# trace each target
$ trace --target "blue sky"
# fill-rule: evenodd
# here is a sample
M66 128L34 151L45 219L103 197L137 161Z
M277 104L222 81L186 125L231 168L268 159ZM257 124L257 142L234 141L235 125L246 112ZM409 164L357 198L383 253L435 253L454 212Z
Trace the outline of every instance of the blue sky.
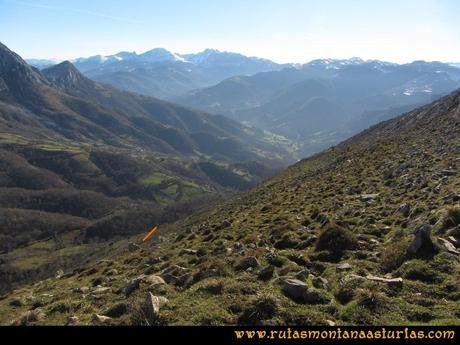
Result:
M367 59L379 59L397 62L406 62L420 59L446 61L460 61L460 26L458 16L460 12L460 1L455 0L228 0L10 0L0 0L0 40L25 58L51 58L68 59L99 54L108 55L122 50L142 52L157 47L163 47L178 53L196 52L208 47L272 59L278 62L306 62L316 58L346 58L357 56Z

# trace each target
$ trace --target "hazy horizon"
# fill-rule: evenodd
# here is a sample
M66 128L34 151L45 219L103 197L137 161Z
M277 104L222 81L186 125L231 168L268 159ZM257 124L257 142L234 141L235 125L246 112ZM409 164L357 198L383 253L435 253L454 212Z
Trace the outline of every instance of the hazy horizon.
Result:
M280 63L304 63L321 58L342 59L359 57L365 60L373 59L405 64L417 60L451 62L460 62L460 28L457 24L457 15L460 11L460 2L451 0L408 0L403 2L394 0L373 2L328 0L323 2L300 0L259 0L245 1L201 0L189 1L173 0L168 2L139 0L135 2L102 0L96 1L82 0L76 1L38 0L33 2L24 0L0 0L0 21L1 41L26 59L51 59L66 60L97 55L111 55L121 51L135 51L139 53L158 47L182 54L198 52L210 48L264 58Z

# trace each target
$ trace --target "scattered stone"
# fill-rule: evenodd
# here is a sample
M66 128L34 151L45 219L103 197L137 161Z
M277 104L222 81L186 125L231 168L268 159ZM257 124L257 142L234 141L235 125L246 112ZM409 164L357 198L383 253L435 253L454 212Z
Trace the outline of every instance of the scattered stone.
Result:
M460 246L460 240L453 236L449 236L447 240L451 243L457 248Z
M409 204L403 204L397 209L397 213L399 213L403 215L405 217L409 216L411 208Z
M258 274L258 279L263 281L267 281L271 279L273 277L274 271L274 266L270 265L262 269Z
M265 256L269 264L279 268L283 266L284 263L282 259L280 259L275 253L269 252L271 253L267 253L266 256Z
M460 255L460 253L452 243L447 240L442 238L438 238L438 243L444 247L449 253L456 255Z
M112 318L107 316L96 314L94 314L93 317L93 323L97 324L98 325L110 325L112 321Z
M310 275L310 271L308 269L304 269L296 273L296 278L298 278L300 280L305 281L308 277Z
M90 288L85 286L86 287L82 287L73 289L73 292L77 293L86 294L90 292Z
M138 289L139 289L142 278L138 277L129 281L128 283L123 290L124 294L127 296L131 295L132 293Z
M105 274L108 276L114 276L119 274L119 272L115 269L111 269Z
M432 253L436 250L434 245L431 239L431 229L432 229L431 225L425 224L419 226L415 229L414 234L415 238L408 247L407 252L412 255L418 255L426 253Z
M179 253L180 256L189 255L196 255L197 253L197 251L196 250L186 249L182 249Z
M160 310L161 302L159 297L155 296L150 292L148 292L147 297L145 303L145 310L149 318L154 318L158 317Z
M368 202L372 201L378 197L380 195L378 194L363 194L358 196L358 199L363 202Z
M369 275L369 276L366 277L367 280L379 283L385 283L389 285L390 286L392 286L400 288L403 286L403 279L401 278L393 278L389 279L385 278L377 277Z
M330 320L325 320L326 324L331 327L335 327L336 325L336 323L334 321Z
M344 264L340 264L336 266L336 272L347 272L351 270L352 270L352 266L348 263L342 263Z
M64 275L65 274L63 270L58 270L57 272L56 270L55 278L58 279L62 278Z
M329 284L328 280L322 277L314 277L312 280L313 286L319 289L328 290L328 286Z
M31 322L36 322L41 321L45 318L45 314L44 313L40 308L36 308L38 309L31 310L24 313L17 319L11 322L10 325L15 326L23 326L27 325Z
M287 279L282 281L282 287L285 294L290 298L297 302L303 303L316 304L325 304L330 302L330 299L326 296L322 294L315 289L307 287L309 286L302 281L295 279Z
M256 257L252 256L250 256L243 259L242 260L236 267L236 269L241 270L246 270L250 268L255 268L259 266L259 263Z
M91 292L94 294L101 294L109 291L112 289L109 287L97 287L96 289Z
M80 319L76 316L69 316L67 320L67 325L73 325L77 324L77 323L79 320Z
M145 276L141 278L142 282L150 286L150 287L158 285L165 285L166 283L164 279L162 277L154 275L148 275L150 276Z
M131 252L133 252L141 249L140 245L139 245L135 243L131 242L130 244L129 242L128 249Z

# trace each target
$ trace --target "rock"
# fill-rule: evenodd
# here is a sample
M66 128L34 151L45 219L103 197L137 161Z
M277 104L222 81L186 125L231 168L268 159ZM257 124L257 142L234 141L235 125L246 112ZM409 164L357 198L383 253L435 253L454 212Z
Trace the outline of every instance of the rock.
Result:
M139 289L141 280L143 278L138 277L129 281L123 290L124 294L127 296L131 295L132 293L138 289Z
M305 281L308 277L310 275L310 271L308 269L304 269L296 273L296 278L298 278L300 280Z
M322 294L315 289L307 287L309 286L302 281L295 279L287 279L282 281L282 288L285 294L290 298L297 302L303 303L316 304L322 304L329 303L330 299L326 296Z
M351 270L352 270L352 266L348 263L343 263L336 266L336 272L347 272Z
M64 271L62 270L58 270L57 272L56 270L55 278L58 279L62 278L64 275Z
M73 292L77 293L86 294L90 292L90 288L85 286L86 287L82 287L73 289Z
M331 327L335 327L336 325L336 323L334 321L330 320L325 320L326 324Z
M271 265L264 268L260 271L259 270L258 276L257 274L259 280L266 281L270 280L273 276L274 272L274 266L271 266Z
M455 194L452 196L452 200L455 202L456 202L460 201L460 194Z
M197 253L197 251L196 250L186 249L182 249L179 253L180 256L189 255L196 255Z
M97 287L96 289L91 292L94 294L101 294L109 291L112 289L109 287Z
M114 276L119 274L119 272L115 269L111 269L105 274L108 276Z
M432 229L431 225L424 224L419 226L414 230L414 234L415 238L414 239L409 246L406 253L413 255L422 255L428 253L432 253L436 250L434 245L431 239L431 229Z
M442 238L438 238L438 243L444 247L449 253L456 255L460 255L460 253L452 243L447 240Z
M131 242L130 244L129 242L128 249L131 252L133 252L141 249L140 245L139 245L135 243Z
M369 275L369 276L366 277L367 280L374 282L381 283L385 283L389 285L390 286L392 286L400 288L403 286L403 279L401 278L392 278L390 279L377 277Z
M460 246L460 240L453 236L450 236L446 239L451 243L457 248Z
M42 309L38 308L37 309L31 310L24 313L17 319L11 322L10 325L15 326L23 326L27 325L31 322L35 322L42 321L45 317L45 315Z
M177 282L178 278L178 277L169 273L162 274L162 279L168 284L175 284Z
M282 259L280 259L275 253L269 252L271 253L267 253L266 256L265 256L269 264L279 268L283 266L284 263Z
M249 268L255 268L259 266L259 263L256 257L252 256L250 256L241 260L241 262L235 267L239 270L246 270Z
M320 277L314 277L312 280L313 286L319 289L327 290L328 289L328 285L329 283L327 279Z
M107 316L96 314L94 314L92 319L94 324L101 325L110 325L113 319Z
M405 217L409 216L411 208L410 205L406 204L402 204L397 210L396 212L401 214Z
M67 325L73 325L77 324L77 323L79 320L80 319L76 316L69 316L67 320Z
M145 309L146 313L149 318L155 318L159 316L160 309L161 303L159 297L155 296L151 293L149 292L146 299L145 304Z
M456 175L456 171L452 169L446 169L442 171L441 170L441 174L444 176L452 176Z
M358 199L363 202L368 202L372 201L378 197L380 195L378 194L363 194L358 196Z
M158 285L165 285L166 283L164 279L162 277L154 275L150 275L141 278L142 282L150 286L150 287Z

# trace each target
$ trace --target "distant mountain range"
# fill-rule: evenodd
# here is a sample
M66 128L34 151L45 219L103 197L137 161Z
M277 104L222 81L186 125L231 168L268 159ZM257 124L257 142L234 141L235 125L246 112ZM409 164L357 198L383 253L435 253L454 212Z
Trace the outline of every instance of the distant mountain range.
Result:
M216 85L206 88L194 90L184 95L173 98L176 102L209 112L222 114L237 120L287 137L298 142L301 147L300 152L304 156L314 153L374 124L400 114L448 93L460 86L460 69L449 64L419 61L402 65L374 60L368 61L355 58L347 60L315 60L307 64L289 67L281 70L261 73L251 76L238 76L227 79Z
M91 79L133 92L161 98L167 98L187 92L197 88L210 86L232 76L239 75L250 75L260 72L278 70L284 67L269 60L245 56L240 54L209 49L195 54L176 54L162 48L156 48L141 54L133 52L122 52L108 56L99 55L86 58L79 58L71 61L81 72ZM38 68L45 68L56 63L51 60L42 60L32 59L27 61Z

